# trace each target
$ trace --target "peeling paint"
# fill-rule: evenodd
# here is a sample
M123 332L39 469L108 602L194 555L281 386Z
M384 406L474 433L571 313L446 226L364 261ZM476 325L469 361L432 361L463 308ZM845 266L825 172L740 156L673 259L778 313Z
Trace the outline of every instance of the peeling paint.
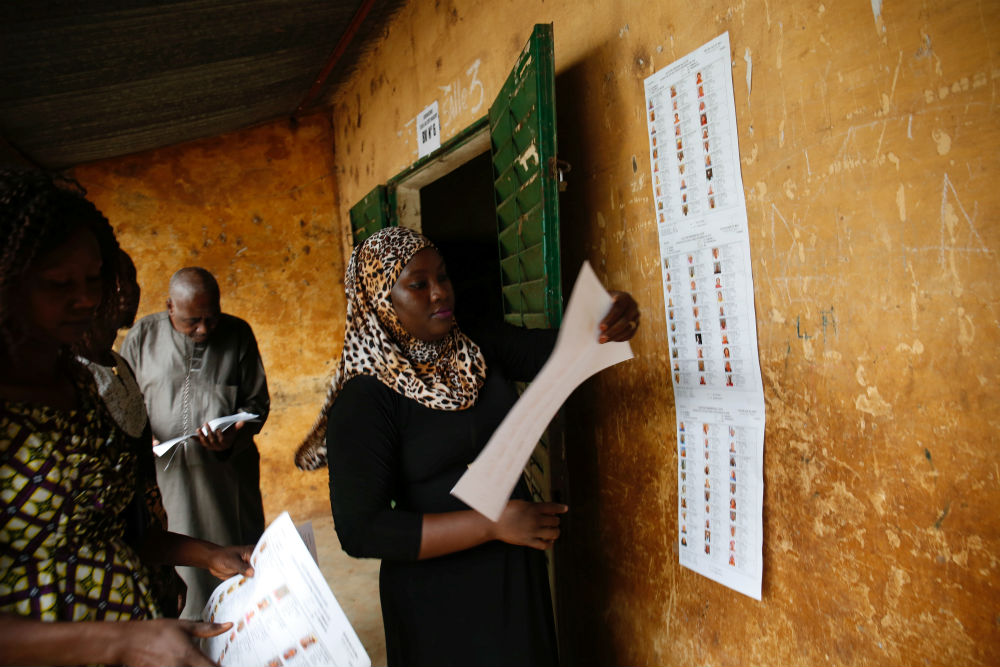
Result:
M866 388L866 393L858 396L855 400L855 406L857 410L877 417L881 417L891 415L893 407L880 396L878 388L874 386L870 386Z
M943 131L939 129L935 129L932 133L932 137L934 140L938 154L943 155L947 154L951 148L951 137Z
M924 351L924 347L922 343L918 338L911 345L904 343L900 343L896 348L897 351L911 354L921 355Z
M530 170L533 166L538 164L538 153L536 144L533 141L515 160L521 167L522 170L526 172ZM533 161L534 165L528 163Z
M787 179L782 186L786 198L790 200L794 200L796 195L797 186L793 179Z
M958 329L957 340L961 346L963 355L968 356L974 353L973 344L976 334L976 327L970 314L960 306L957 310L957 323Z

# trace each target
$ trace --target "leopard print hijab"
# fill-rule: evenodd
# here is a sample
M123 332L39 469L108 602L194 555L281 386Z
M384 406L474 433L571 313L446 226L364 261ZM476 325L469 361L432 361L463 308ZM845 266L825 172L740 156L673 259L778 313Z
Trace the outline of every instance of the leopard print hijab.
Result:
M486 373L486 364L479 347L453 324L449 333L440 341L425 342L411 336L399 322L390 298L390 292L406 264L421 250L434 246L427 238L408 228L390 227L378 231L355 248L348 265L345 280L347 311L343 351L326 396L325 403L313 428L295 454L296 466L304 470L313 470L326 465L326 415L343 386L350 378L360 375L371 375L396 392L430 408L453 411L465 409L475 404Z

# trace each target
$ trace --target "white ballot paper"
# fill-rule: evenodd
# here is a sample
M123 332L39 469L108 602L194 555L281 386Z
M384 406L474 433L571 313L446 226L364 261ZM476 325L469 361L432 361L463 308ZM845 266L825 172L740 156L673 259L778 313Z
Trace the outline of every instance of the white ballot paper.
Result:
M244 412L240 412L233 415L221 417L211 420L208 423L211 428L216 431L223 431L232 425L240 421L251 421L260 417L257 414ZM194 432L163 442L153 447L153 451L157 456L161 456L177 444L189 438L196 436L198 432Z
M211 595L201 616L209 622L233 622L232 628L222 635L201 640L201 649L220 666L234 665L242 667L315 666L329 665L370 667L371 661L299 534L287 512L283 512L264 532L251 555L254 576L249 578L237 575L221 583Z
M603 287L589 264L584 262L573 289L553 352L538 374L496 430L485 447L450 492L492 521L498 520L535 446L554 415L573 390L593 374L612 365L634 357L628 342L598 343L599 324L611 308L612 298Z
M756 329L753 268L741 165L729 36L726 32L645 79L652 194L659 238L670 369L677 422L675 437L678 465L677 536L679 564L760 601L762 584L765 405Z

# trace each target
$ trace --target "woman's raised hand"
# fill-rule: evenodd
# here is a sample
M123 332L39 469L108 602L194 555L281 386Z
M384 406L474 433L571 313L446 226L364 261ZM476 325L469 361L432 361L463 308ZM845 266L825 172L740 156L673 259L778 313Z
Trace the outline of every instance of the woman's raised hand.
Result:
M613 299L612 307L599 325L600 329L599 342L603 343L611 341L622 342L631 339L635 334L638 328L640 315L638 305L629 293L618 291L608 291Z
M504 542L544 550L551 546L559 536L560 515L568 512L568 506L558 503L541 502L537 503L520 500L509 500L496 525L495 538Z

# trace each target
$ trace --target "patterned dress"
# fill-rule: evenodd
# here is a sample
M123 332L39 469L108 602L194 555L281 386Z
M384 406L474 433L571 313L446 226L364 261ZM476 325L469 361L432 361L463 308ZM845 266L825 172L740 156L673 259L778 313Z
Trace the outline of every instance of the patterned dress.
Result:
M80 407L69 412L38 404L0 400L0 610L39 620L62 621L145 619L160 616L148 573L125 537L137 527L127 517L147 514L136 506L135 499L142 451L137 449L137 441L126 437L110 416L86 379L77 378Z

